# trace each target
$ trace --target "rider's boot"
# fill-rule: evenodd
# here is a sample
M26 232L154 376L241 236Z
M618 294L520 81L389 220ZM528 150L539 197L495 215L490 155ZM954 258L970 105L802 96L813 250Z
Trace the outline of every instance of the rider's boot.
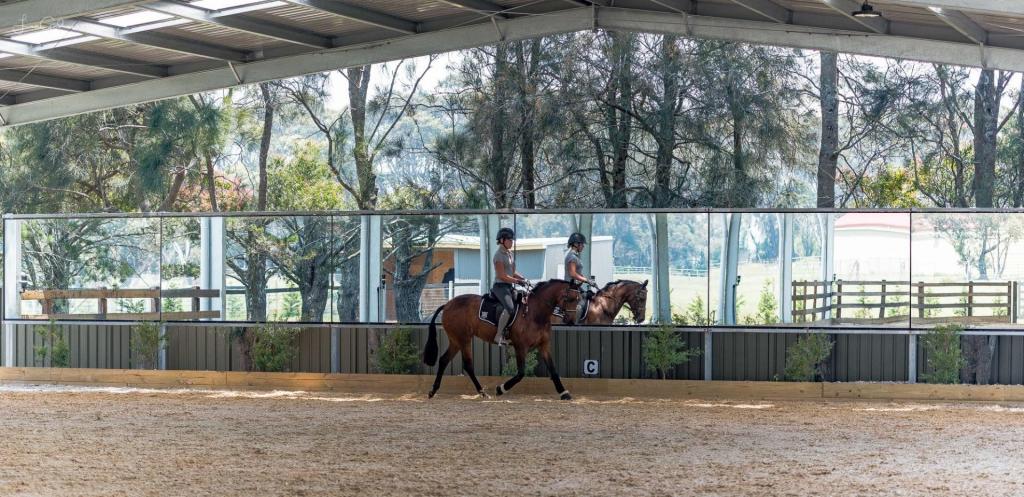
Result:
M498 319L496 335L495 336L494 343L500 346L506 345L507 341L505 338L505 334L508 323L510 319L510 314L506 310L502 310Z

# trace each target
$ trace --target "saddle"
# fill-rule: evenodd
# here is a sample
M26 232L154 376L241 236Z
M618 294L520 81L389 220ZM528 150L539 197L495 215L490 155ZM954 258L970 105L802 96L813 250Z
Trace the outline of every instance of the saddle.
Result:
M478 316L481 321L497 326L498 319L501 313L504 309L499 300L490 292L482 296ZM521 291L516 291L514 297L514 312L508 324L509 328L514 323L519 314L525 298L525 293Z

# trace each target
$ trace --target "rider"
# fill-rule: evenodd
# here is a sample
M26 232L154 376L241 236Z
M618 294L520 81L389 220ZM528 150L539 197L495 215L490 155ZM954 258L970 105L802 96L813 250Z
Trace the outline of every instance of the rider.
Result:
M567 244L569 249L565 257L564 264L566 276L568 280L576 285L588 284L592 290L597 288L596 280L584 276L585 270L580 257L587 241L585 236L578 232L574 232L569 236ZM581 320L586 298L579 300L577 305L576 320L578 324Z
M507 343L505 336L509 322L514 312L514 293L513 284L525 284L526 279L515 270L514 256L511 250L515 239L515 233L511 228L503 227L498 231L497 240L499 247L493 258L495 281L492 287L492 293L499 301L504 309L498 320L497 330L494 343L501 345Z

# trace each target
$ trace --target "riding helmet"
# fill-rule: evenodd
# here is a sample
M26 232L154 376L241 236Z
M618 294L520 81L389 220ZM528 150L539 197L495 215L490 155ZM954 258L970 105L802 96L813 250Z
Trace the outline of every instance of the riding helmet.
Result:
M572 246L578 243L583 243L583 244L587 243L586 237L582 233L576 232L571 234L568 240L567 246L571 247Z
M497 237L497 242L501 242L506 239L510 239L515 240L515 233L513 229L506 227L504 227L498 230Z

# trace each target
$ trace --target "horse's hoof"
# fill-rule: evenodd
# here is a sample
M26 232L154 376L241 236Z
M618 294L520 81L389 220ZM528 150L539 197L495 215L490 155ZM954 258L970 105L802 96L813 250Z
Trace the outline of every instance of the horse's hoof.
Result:
M436 393L436 391L433 391L433 390L428 393L428 399L430 399L434 397Z
M504 384L499 384L496 388L496 394L497 396L501 396L505 393Z
M479 396L484 399L488 399L492 398L490 396L485 390L482 389L478 391Z
M560 399L563 400L567 401L572 400L572 397L568 391L566 391L561 394L560 395Z

